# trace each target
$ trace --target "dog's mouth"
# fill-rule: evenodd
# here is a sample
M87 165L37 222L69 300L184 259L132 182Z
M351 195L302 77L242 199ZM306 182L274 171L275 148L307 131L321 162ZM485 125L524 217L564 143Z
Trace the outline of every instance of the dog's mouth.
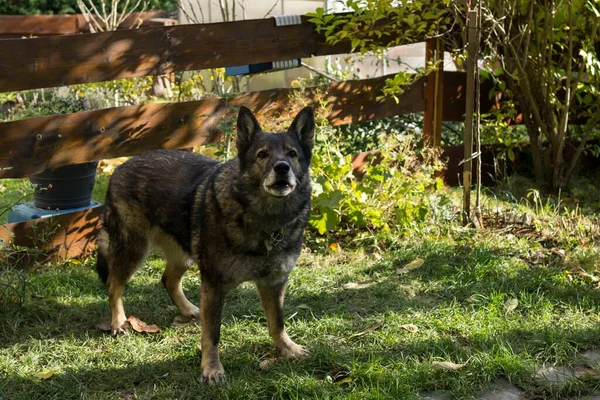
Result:
M271 188L278 189L282 189L291 188L294 186L293 183L292 183L287 180L279 180L274 183L275 184L270 185Z
M296 186L296 182L286 179L278 179L273 182L264 182L263 187L266 192L276 197L284 197L288 195L293 192Z

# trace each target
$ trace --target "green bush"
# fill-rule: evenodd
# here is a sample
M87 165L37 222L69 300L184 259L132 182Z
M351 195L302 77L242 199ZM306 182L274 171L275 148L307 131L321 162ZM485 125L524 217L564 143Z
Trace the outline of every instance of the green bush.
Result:
M388 241L403 236L428 221L432 214L432 200L437 204L448 204L447 197L435 195L435 190L443 187L443 181L435 175L443 167L434 151L422 147L415 135L408 135L389 137L381 144L377 158L380 162L367 164L363 178L357 179L354 175L350 156L342 151L339 138L334 138L331 127L321 127L317 134L317 143L312 163L313 185L313 212L309 222L314 241L335 243L340 242L367 245L371 243L377 246L380 241Z

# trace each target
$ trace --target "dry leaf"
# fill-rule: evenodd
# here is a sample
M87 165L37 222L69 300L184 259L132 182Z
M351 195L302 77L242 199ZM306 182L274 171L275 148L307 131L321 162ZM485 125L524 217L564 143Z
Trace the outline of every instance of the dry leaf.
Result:
M361 332L352 335L349 337L357 337L362 336L366 334L374 331L380 328L383 324L383 322L381 321L379 321L372 327L367 328Z
M265 370L272 366L275 362L276 362L277 358L273 356L270 356L260 361L259 366L260 369Z
M369 287L375 284L377 282L374 280L367 280L369 281L357 282L350 282L343 285L344 290L345 289L361 289Z
M111 322L109 321L104 321L97 326L98 329L105 332L110 332L111 330Z
M599 282L600 280L600 278L597 277L584 271L580 271L578 275L583 278L591 280L593 282Z
M191 317L186 317L182 315L177 315L171 324L173 326L179 327L186 326L199 326L200 323L199 319Z
M412 333L418 332L419 328L416 325L412 324L405 324L400 326L401 328L406 330Z
M305 304L301 304L297 306L298 309L302 309L311 310L311 307L309 305Z
M600 379L600 372L596 371L595 369L588 366L576 366L574 372L575 377L579 379L583 378Z
M457 364L452 362L446 361L433 361L432 363L432 367L443 370L448 371L455 371L465 366L465 364Z
M34 381L41 382L46 380L50 378L54 375L54 371L50 369L44 369L44 370L38 373L34 376Z
M165 378L169 376L170 374L171 373L168 372L164 373L164 374L159 377L161 378Z
M132 315L127 320L131 326L133 330L139 333L145 332L146 333L156 333L160 332L160 328L156 325L149 325Z
M404 267L396 269L396 274L403 274L407 273L412 270L414 270L420 268L424 265L425 261L421 258L417 258L404 266Z
M504 310L507 314L515 310L517 307L519 303L517 299L516 298L512 298L505 302L504 306Z
M196 346L199 351L202 352L202 349L201 344L197 344Z
M333 383L340 384L352 382L352 378L350 377L351 371L347 368L343 366L335 368L328 372L326 374L324 378L326 380Z

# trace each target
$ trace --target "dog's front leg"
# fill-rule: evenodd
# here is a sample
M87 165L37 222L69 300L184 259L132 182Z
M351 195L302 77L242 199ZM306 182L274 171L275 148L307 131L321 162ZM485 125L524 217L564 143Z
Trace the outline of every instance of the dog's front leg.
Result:
M201 285L201 337L202 358L201 365L203 382L211 384L217 384L225 381L225 372L219 358L218 347L220 336L221 317L225 294L225 290L221 285L208 282L203 278Z
M286 358L296 358L306 356L309 352L306 347L296 344L287 334L284 326L283 305L287 281L281 282L274 282L267 280L260 280L256 284L258 291L266 316L269 332L279 353Z

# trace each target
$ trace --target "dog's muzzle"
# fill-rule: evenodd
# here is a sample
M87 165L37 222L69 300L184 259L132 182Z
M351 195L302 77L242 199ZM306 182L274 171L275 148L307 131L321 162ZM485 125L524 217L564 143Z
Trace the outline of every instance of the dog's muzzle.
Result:
M273 166L263 181L263 187L266 192L274 196L281 197L285 197L294 191L297 183L296 178L289 163L285 161L278 161Z

